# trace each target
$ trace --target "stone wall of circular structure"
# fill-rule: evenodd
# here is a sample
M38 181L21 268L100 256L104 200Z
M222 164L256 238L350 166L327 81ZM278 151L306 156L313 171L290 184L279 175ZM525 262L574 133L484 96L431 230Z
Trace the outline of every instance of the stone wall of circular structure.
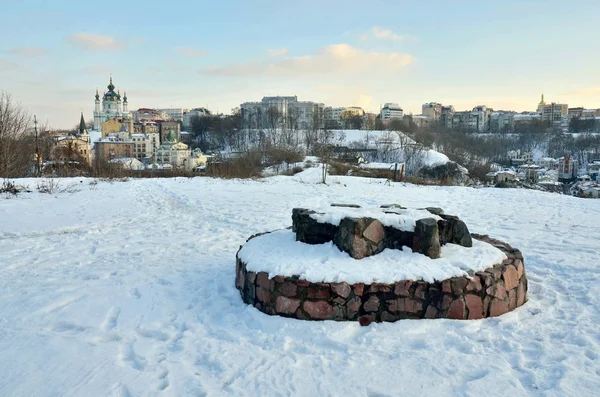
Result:
M277 276L270 278L266 272L249 272L236 254L236 285L245 303L250 304L266 314L309 320L359 321L363 326L373 322L391 322L403 319L443 318L456 319L478 319L502 315L526 303L528 285L521 252L507 244L485 235L472 234L472 237L491 244L503 251L509 258L483 271L472 274L468 277L457 277L432 283L408 280L398 281L393 284L380 284L314 283L294 277Z

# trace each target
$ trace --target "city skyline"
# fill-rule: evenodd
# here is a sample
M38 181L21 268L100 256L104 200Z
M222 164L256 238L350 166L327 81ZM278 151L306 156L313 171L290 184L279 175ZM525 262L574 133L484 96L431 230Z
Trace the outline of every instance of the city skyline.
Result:
M479 104L502 110L533 111L543 92L547 102L567 103L571 107L600 108L600 83L595 72L600 66L600 56L591 49L600 30L594 20L600 5L590 0L569 8L556 1L509 1L499 4L465 1L455 5L440 1L414 5L406 1L371 1L369 9L354 1L320 3L312 0L294 4L259 1L248 4L233 0L216 3L175 2L169 3L131 1L114 9L67 0L48 4L39 0L12 1L5 8L8 17L0 32L11 39L0 43L0 86L40 120L60 129L74 125L82 111L91 120L96 87L103 92L112 73L115 86L128 94L131 109L205 106L215 112L228 113L243 102L260 100L263 96L297 95L300 100L321 102L329 106L358 106L375 113L386 102L398 102L407 113L420 114L422 103L437 102L467 111Z

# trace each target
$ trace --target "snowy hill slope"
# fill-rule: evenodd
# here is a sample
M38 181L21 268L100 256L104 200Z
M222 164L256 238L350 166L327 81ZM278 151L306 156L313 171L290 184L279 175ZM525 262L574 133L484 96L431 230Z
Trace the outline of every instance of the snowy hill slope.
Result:
M387 187L382 180L330 176L327 185L317 184L321 170L315 167L292 177L279 176L257 181L225 181L206 178L144 179L113 183L100 182L93 189L84 178L77 193L50 196L32 192L0 203L0 396L303 396L310 395L381 396L421 395L500 396L553 396L594 395L600 387L600 274L598 266L600 200L587 200L521 189L472 189L461 187L430 187L395 184ZM290 226L292 207L324 204L332 202L350 202L367 205L398 203L412 207L439 206L465 220L473 233L487 233L522 249L530 282L529 303L499 318L472 321L430 320L409 321L360 327L357 323L307 322L268 316L243 304L233 283L236 251L252 233Z

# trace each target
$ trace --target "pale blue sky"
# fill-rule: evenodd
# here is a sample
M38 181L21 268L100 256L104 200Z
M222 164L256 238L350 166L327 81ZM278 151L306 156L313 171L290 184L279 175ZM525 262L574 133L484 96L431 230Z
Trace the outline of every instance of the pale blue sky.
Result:
M437 101L463 110L483 103L496 109L533 110L543 90L547 101L565 102L572 106L600 107L600 0L582 0L572 3L550 0L460 1L431 0L427 2L390 0L352 1L269 1L265 0L175 1L127 1L106 3L63 0L4 0L0 10L3 22L0 28L0 90L5 90L51 126L64 127L76 124L81 110L87 118L92 118L94 89L105 90L111 71L116 87L127 92L131 108L148 107L204 107L226 113L242 102L259 100L266 95L298 95L300 100L312 100L335 106L358 105L375 112L383 102L399 102L408 112L419 113L422 102Z

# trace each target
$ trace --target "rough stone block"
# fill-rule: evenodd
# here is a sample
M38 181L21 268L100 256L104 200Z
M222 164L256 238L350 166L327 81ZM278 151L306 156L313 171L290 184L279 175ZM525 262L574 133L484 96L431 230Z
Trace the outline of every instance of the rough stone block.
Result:
M508 312L508 304L506 301L498 299L493 299L491 302L490 312L490 316L495 317L503 314Z
M412 247L413 251L421 253L433 259L436 259L440 257L440 243L437 222L432 218L425 218L416 221Z
M429 284L425 282L417 282L413 297L417 299L425 300L428 294Z
M508 291L508 301L509 305L508 310L510 311L514 310L517 306L517 290L515 289L511 289L513 290Z
M483 303L481 297L474 295L469 294L465 296L465 300L468 311L468 319L479 319L483 318Z
M394 286L394 294L398 296L402 296L407 297L411 296L410 291L410 289L412 285L412 281L410 280L406 280L404 281L400 281L395 283Z
M337 231L338 226L325 223L319 223L309 215L317 213L314 211L301 208L294 208L292 212L292 220L293 224L292 229L296 234L296 240L309 244L323 244L332 241Z
M382 292L390 292L391 290L390 285L381 283L372 283L369 288L369 292L373 293Z
M345 282L341 282L343 283L331 283L331 288L334 293L339 296L343 298L347 298L350 294L351 290L350 286Z
M286 297L295 297L297 294L297 284L296 284L292 282L285 282L279 286L279 292Z
M519 282L519 278L517 272L517 271L514 266L510 265L506 266L503 272L503 277L505 285L506 290L511 290L514 288L516 288Z
M328 289L323 288L316 286L318 287L309 287L307 290L307 295L308 299L328 299L331 295L330 290Z
M517 307L523 305L526 300L526 293L525 284L522 280L518 285L517 290Z
M346 305L348 318L353 319L359 311L362 303L360 299L358 297L354 297L349 300Z
M491 296L495 297L499 299L503 299L507 297L507 292L504 286L501 282L499 282L494 285L489 287L486 289L486 293Z
M465 309L466 307L465 303L461 298L457 298L459 299L455 299L450 305L450 308L448 314L448 318L453 319L465 319L466 317L465 315L466 313Z
M268 274L269 273L263 272L259 272L257 275L257 285L267 290L271 290L272 291L274 287L274 281L269 279Z
M261 287L260 287L256 289L256 296L259 301L265 304L269 305L273 303L273 296L272 292L268 290Z
M292 314L296 312L300 305L300 300L296 299L290 299L283 296L279 296L276 300L276 307L275 309L277 313L286 314Z
M332 316L333 312L333 307L328 303L324 301L318 301L314 302L308 301L303 302L303 308L305 312L309 315L311 319L326 319Z
M426 310L425 313L425 318L428 319L433 319L437 317L438 313L438 311L434 306L430 305L429 305Z
M378 311L380 305L380 301L378 297L374 295L373 295L369 297L369 298L363 305L364 310L367 312L374 312Z
M355 259L360 259L380 253L385 248L384 243L384 231L383 227L379 221L372 218L364 217L362 218L345 218L340 221L339 227L333 239L335 245L342 251L346 252ZM372 238L378 241L371 240Z
M354 294L357 296L362 296L364 291L365 286L364 283L357 283L359 284L354 284L353 287Z
M524 272L524 268L522 260L518 259L516 259L513 264L515 267L517 271L517 275L518 279L522 279L520 278L522 277Z
M467 226L462 220L455 216L443 214L438 214L442 219L438 223L440 243L443 245L447 243L457 244L466 247L472 247L472 238Z

